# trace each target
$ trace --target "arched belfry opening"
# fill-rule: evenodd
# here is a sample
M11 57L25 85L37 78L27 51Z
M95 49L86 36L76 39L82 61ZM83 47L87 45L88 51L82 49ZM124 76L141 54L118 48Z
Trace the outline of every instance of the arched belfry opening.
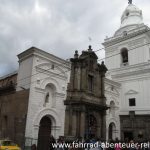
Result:
M121 60L123 64L129 63L128 62L128 49L126 48L122 48L121 51Z
M50 146L50 142L51 130L52 123L50 118L47 116L45 116L41 119L39 127L38 140L37 150L49 150Z

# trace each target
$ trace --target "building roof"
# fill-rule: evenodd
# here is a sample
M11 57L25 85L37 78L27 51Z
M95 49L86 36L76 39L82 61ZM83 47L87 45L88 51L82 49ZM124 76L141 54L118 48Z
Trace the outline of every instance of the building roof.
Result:
M18 71L14 71L14 72L8 74L1 77L0 78L0 83L2 79L3 80L10 77L18 74Z
M68 61L58 57L54 55L40 49L35 47L32 47L28 49L17 55L19 59L19 61L21 61L27 58L28 57L29 57L33 55L44 56L46 58L53 58L60 63L65 63L66 66L70 66L70 62L68 62Z
M16 90L17 78L18 73L16 71L12 73L7 75L0 78L0 95L7 93L9 93Z

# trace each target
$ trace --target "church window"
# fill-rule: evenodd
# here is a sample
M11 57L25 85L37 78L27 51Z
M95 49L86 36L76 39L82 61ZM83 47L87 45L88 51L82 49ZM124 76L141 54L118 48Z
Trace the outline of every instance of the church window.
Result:
M125 48L124 47L121 51L122 64L123 63L128 63L128 50Z
M136 106L136 102L135 98L130 98L129 101L129 106Z
M88 75L88 85L89 91L91 91L92 93L93 89L93 76L92 75Z

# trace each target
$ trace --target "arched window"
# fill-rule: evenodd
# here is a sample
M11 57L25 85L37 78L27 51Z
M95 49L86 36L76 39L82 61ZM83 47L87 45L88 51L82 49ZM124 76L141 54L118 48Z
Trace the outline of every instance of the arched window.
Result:
M122 50L121 48L121 55L122 63L128 63L128 49L127 48L123 48Z
M116 136L116 126L113 122L109 124L109 139L114 140L115 140Z

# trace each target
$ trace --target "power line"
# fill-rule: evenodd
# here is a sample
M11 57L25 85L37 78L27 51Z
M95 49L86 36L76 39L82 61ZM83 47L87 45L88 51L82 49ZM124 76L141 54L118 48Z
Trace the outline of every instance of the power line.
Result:
M23 78L19 79L17 82L19 82L23 80L27 79L38 74L43 73L49 70L51 70L51 68L50 68L46 70L45 70L42 72L38 72L36 73ZM57 65L54 65L59 67L60 66L66 65L70 62L65 62L65 63ZM95 52L105 49L103 48L95 51L93 52ZM69 68L68 68L68 69L72 70ZM18 83L16 83L16 84L17 84Z
M17 82L19 82L26 79L41 73L43 73L47 71L52 69L53 68L48 68L50 69L45 70L42 72L38 72L34 74L28 76L24 78L19 79ZM66 62L58 65L55 64L55 67L64 66L62 65L66 65L70 62ZM66 68L67 68L67 67L66 66ZM69 68L68 67L68 69L69 69Z
M100 50L105 50L105 48L100 48L100 49L93 51L95 52L102 51ZM143 33L141 34L146 33L150 31L150 29L145 28L147 29L147 30L143 32L141 32ZM119 38L120 38L121 35L122 37L122 33L116 36ZM135 29L130 30L132 31L133 30L134 32ZM140 29L139 31L141 31ZM112 36L111 38L113 38ZM118 43L120 43L119 41Z
M140 47L150 44L150 43L146 43L146 44L141 45L128 50L129 51L133 50ZM105 58L104 59L107 59L114 56L121 54L119 53L112 55ZM35 81L22 85L23 86L34 83L35 82L36 82L38 81ZM41 73L43 73L49 70L44 70L44 72L39 72ZM50 77L47 77L45 78L39 80L43 80L48 78ZM68 71L67 69L64 73L68 72ZM98 61L103 60L103 59L99 59ZM61 75L59 74L55 74L55 76L57 75ZM70 70L72 69L67 68ZM52 76L51 75L51 77L52 77Z
M102 60L110 58L114 56L116 56L122 53L120 52L118 53L107 57L101 58L103 59L98 59L98 61L102 61ZM146 44L141 45L128 50L128 52L137 48L145 46L145 45L149 45L150 43L146 43Z
M41 79L40 80L48 79L49 78L54 76L58 76L62 74L63 73L65 73L69 71L67 70L63 72L58 74L54 74L48 77ZM29 83L23 84L22 83L21 88L23 86L30 85L38 81L36 80L37 81L33 81ZM16 82L15 85L17 84ZM46 69L45 71L47 71ZM69 68L68 67L68 69L69 69ZM43 71L43 73L44 73L44 72Z
M14 84L17 85L17 83L21 81L41 73L46 73L47 71L50 70L51 68L45 70L41 72L38 72L34 74L29 76L28 76L19 80L15 83ZM112 57L121 54L120 52L118 53L107 57L105 57L101 59L98 59L98 61L102 61L102 60L107 59ZM130 49L128 51L130 51L135 49L150 44L150 43L147 43L133 48L134 48ZM64 64L64 65L67 64L68 62L59 65L55 65L55 66L62 66ZM68 70L63 73L68 72L68 70L72 70L69 67ZM25 85L31 84L32 82L25 84ZM60 74L55 74L55 75L60 75ZM38 81L33 81L33 83ZM39 80L43 80L44 78ZM24 84L22 86L24 86ZM46 77L49 78L49 77ZM46 78L45 79L46 79Z
M105 49L106 48L102 48L94 51L92 52L97 52Z
M29 76L26 77L18 80L15 84L15 85L19 82L26 79L41 73L45 73L47 71L51 69L50 67L49 69L47 69L41 72L38 72ZM98 61L99 61L110 58L117 55L122 54L120 52L118 53L107 57L101 58L103 59L98 59ZM140 47L150 44L150 43L146 43L146 44L141 45L128 50L129 51L133 50ZM59 66L57 67L62 66L68 64L68 62L67 62L57 65L54 66ZM102 48L94 51L92 52L97 52L101 50L104 50L106 48ZM68 70L72 70L69 68L69 66L67 71L68 73ZM147 32L150 30L146 31ZM27 83L30 84L32 83ZM57 75L59 75L58 73ZM66 66L66 68L67 68L67 67ZM66 71L65 70L65 72L66 72ZM48 76L48 78L49 78L49 77ZM40 78L40 80L41 80L41 79ZM36 81L35 80L35 82L36 82ZM25 85L26 85L26 84L25 83Z

